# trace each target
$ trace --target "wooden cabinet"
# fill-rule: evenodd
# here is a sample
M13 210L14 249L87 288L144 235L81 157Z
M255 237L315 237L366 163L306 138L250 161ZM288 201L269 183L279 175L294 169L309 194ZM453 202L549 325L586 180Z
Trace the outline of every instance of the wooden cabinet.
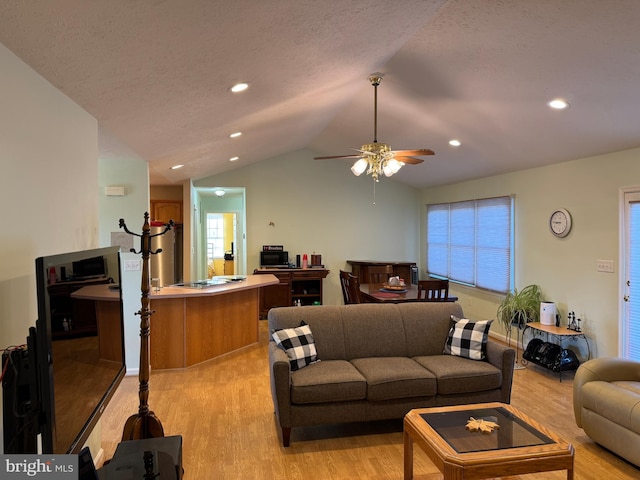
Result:
M235 271L234 264L234 260L226 260L225 258L224 263L224 268L223 266L224 271L224 275L234 275Z
M73 298L71 294L77 290L86 286L109 283L110 280L106 276L90 280L62 282L51 284L47 287L51 318L52 339L97 335L97 322L94 301L85 299Z
M301 305L323 304L323 279L331 272L322 268L310 268L308 269L258 269L254 270L253 274L274 274L279 280L279 284L265 287L260 290L260 316L265 318L272 307L292 306L299 301Z
M352 274L359 277L360 283L364 284L369 282L369 275L368 270L369 266L392 265L393 267L393 275L403 278L407 284L412 284L412 268L416 268L416 263L412 262L374 261L365 261L347 260L347 262L352 268Z
M151 220L166 223L171 220L178 224L182 224L182 202L173 200L151 200L150 204L151 206Z

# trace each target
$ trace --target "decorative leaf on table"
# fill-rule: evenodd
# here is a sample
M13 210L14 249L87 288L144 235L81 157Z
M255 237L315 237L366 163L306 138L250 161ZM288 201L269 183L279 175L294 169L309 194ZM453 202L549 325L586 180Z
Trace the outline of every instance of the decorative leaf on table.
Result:
M486 434L492 433L494 429L499 429L500 427L497 423L481 419L476 419L471 416L467 423L465 428L470 431L473 432L479 431Z

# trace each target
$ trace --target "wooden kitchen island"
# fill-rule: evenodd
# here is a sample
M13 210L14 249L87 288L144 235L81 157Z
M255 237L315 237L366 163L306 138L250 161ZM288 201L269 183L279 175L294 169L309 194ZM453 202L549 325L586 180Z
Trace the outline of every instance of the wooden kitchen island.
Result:
M279 280L273 275L248 275L244 280L202 288L194 288L170 286L150 293L150 307L153 312L150 321L150 360L152 369L165 369L186 368L258 342L259 300L259 292L261 287L278 284ZM118 296L105 285L96 285L75 291L73 297L96 300L96 312L100 316L101 312L115 314L117 309L103 309L100 303L118 301ZM105 318L98 319L98 324L108 324L109 320Z

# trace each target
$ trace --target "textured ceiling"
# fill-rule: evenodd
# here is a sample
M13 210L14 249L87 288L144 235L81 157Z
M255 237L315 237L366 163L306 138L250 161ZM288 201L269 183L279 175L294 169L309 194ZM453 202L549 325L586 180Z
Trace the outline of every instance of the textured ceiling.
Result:
M378 139L397 149L432 148L437 154L420 165L405 167L393 178L417 187L449 183L640 146L637 84L640 77L640 3L636 0L397 0L262 0L158 0L154 1L0 0L0 42L99 121L101 127L150 163L151 185L178 183L187 178L201 178L306 147L324 155L348 154L373 138L373 90L366 77L376 70L386 74L378 93ZM556 96L567 97L572 107L562 112L550 111L544 103ZM247 93L232 95L227 89L238 80L251 83ZM447 145L448 140L455 137L464 143L457 150ZM232 140L227 135L240 129L242 137ZM187 167L172 172L169 167L180 162Z

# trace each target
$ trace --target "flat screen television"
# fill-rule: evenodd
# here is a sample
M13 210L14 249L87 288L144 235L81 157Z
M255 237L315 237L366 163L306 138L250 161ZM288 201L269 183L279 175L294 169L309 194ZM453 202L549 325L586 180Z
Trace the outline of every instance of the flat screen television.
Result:
M43 453L79 453L125 374L124 329L121 291L119 287L121 275L119 247L108 247L36 258L36 271L38 318L36 324L36 361L38 365L39 426ZM95 300L74 297L74 293L85 287L108 291L111 298L106 309L98 308Z

